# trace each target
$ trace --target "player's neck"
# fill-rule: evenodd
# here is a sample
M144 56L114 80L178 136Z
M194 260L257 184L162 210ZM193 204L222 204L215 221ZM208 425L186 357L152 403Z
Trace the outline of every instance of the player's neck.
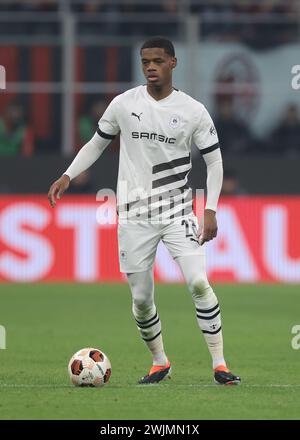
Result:
M169 85L165 86L158 87L154 85L147 85L147 90L150 95L156 100L160 100L165 98L169 96L173 91L173 87L172 84L167 84Z

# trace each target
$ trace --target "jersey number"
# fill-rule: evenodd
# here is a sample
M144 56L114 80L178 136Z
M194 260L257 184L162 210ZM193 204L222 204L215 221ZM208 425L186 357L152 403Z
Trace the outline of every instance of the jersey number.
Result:
M185 234L186 238L188 238L192 241L196 241L198 244L199 242L197 236L197 227L195 223L192 219L187 219L189 220L183 219L181 225L185 225Z

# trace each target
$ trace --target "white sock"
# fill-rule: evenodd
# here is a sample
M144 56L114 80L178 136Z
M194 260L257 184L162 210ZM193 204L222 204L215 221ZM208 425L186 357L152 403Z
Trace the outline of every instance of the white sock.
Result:
M197 317L197 321L205 339L212 358L213 368L215 368L220 365L226 366L223 353L223 340L221 326L221 316L218 301L211 287L206 288L207 293L195 301Z
M137 326L141 336L151 353L153 358L153 365L166 365L167 361L167 357L164 351L163 341L161 333L161 323L154 302L154 287L153 274L152 270L147 270L149 271L127 274L128 280L131 290L133 301L132 311L136 321Z
M217 368L218 366L222 366L221 365L226 367L226 363L224 358L217 358L213 359L213 369Z
M139 311L133 306L133 310L138 330L140 331L141 336L151 353L153 358L153 365L164 365L167 363L167 359L166 355L164 351L163 341L161 333L161 323L157 312L154 306L150 313L144 314Z
M221 364L226 366L223 354L223 341L221 327L221 319L220 310L217 299L207 279L205 264L205 255L198 255L196 256L188 256L180 257L176 260L180 266L188 287L192 295L193 301L195 305L197 313L197 321L207 344L212 360L213 368L215 368Z
M145 342L152 354L153 360L153 365L166 365L168 360L166 355L164 351L162 336L163 335L159 335L157 338L152 341L149 342L145 341Z

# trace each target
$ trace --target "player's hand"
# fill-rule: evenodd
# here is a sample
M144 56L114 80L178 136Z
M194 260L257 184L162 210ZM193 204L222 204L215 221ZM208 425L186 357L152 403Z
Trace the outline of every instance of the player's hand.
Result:
M57 180L52 184L49 190L48 194L48 198L51 206L54 207L56 206L56 199L60 199L63 193L66 191L70 184L70 178L66 175L64 174Z
M217 231L218 229L217 224L216 215L215 211L208 209L204 211L204 222L203 226L199 228L198 237L200 245L202 245L206 242L211 240L217 236Z

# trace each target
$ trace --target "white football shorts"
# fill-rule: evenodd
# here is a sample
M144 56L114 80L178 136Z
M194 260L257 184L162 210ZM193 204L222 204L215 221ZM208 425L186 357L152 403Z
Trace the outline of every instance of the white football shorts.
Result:
M205 245L200 246L197 238L198 224L198 218L192 214L174 222L166 224L161 223L141 222L128 222L124 224L119 223L118 228L119 261L120 265L120 271L124 273L133 273L146 271L152 267L154 263L157 247L161 239L168 249L172 257L175 259L182 256L193 255L205 255Z

